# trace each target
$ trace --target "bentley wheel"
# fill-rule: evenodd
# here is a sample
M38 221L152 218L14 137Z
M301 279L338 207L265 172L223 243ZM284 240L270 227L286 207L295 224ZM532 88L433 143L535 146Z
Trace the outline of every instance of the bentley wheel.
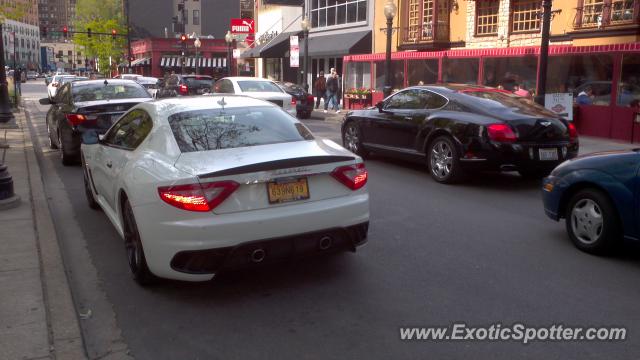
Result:
M595 254L601 254L606 253L612 249L620 240L620 223L615 208L607 196L600 191L593 189L586 189L580 191L572 197L567 208L566 217L566 227L570 237L575 246L581 250Z
M357 125L353 122L349 122L346 126L343 135L343 144L345 148L358 155L364 158L368 155L368 151L363 148L361 141L361 137L359 129Z
M460 167L458 152L452 139L448 136L441 136L432 141L427 154L429 169L432 177L438 182L448 184L459 182L464 176L462 169Z
M150 285L157 281L157 279L150 271L147 265L143 247L133 212L128 200L125 200L125 203L123 207L123 214L125 246L130 270L134 279L139 285L144 286Z
M59 151L62 163L65 166L70 166L74 164L75 164L76 160L69 154L65 148L63 139L60 131L58 131L58 139Z

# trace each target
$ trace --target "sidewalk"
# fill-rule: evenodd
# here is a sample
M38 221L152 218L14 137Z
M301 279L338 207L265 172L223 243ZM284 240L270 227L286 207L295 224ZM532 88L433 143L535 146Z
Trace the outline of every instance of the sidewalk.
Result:
M0 124L0 142L4 142L5 136L9 147L6 151L5 162L13 179L15 192L21 199L16 208L0 209L0 301L0 358L9 360L18 359L86 359L78 320L63 265L54 228L44 192L43 183L23 111L16 114L16 125ZM4 150L0 150L0 159Z

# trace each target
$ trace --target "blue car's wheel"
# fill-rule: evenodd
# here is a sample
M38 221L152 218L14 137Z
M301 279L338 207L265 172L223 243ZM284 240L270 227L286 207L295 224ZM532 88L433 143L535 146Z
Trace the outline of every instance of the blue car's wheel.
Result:
M602 192L596 189L583 189L576 193L569 202L566 214L566 227L570 237L576 247L583 251L595 254L602 254L611 250L620 239L620 222L615 208L608 196Z

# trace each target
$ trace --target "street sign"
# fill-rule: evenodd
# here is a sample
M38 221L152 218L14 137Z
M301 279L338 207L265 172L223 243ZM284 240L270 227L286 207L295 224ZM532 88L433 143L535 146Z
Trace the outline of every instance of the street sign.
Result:
M290 67L299 67L299 45L298 36L290 36Z
M244 19L232 18L230 26L232 34L255 34L255 19Z
M233 58L236 59L240 58L240 51L242 50L238 49L233 49L232 54Z
M574 120L573 119L573 97L571 93L552 93L548 94L545 94L545 107L550 110L562 117L570 121Z

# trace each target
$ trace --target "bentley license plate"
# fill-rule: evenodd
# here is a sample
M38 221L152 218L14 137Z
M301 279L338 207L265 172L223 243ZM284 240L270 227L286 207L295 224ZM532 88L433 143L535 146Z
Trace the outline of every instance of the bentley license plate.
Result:
M267 189L270 204L275 204L288 202L309 199L309 192L307 178L303 177L304 178L299 178L281 179L267 183Z
M539 149L539 160L544 161L549 161L558 160L558 151L555 147L551 149Z

